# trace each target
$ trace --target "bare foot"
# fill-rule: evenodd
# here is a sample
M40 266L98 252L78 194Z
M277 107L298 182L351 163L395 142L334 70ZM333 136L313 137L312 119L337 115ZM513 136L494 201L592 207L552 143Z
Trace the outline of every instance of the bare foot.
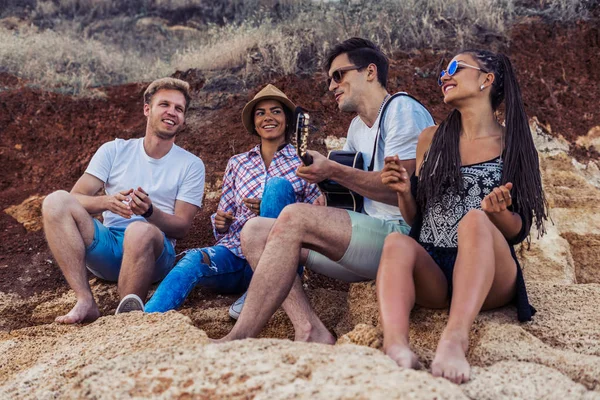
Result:
M98 308L94 300L88 301L84 301L78 300L76 304L70 311L67 315L59 316L55 319L55 322L63 324L72 324L86 322L90 322L94 321L100 317L100 313Z
M443 335L439 342L434 359L432 363L432 374L437 377L443 377L457 384L467 382L470 378L470 367L465 355L468 345L468 339L465 340L456 338L447 338Z
M336 343L336 339L328 330L322 323L320 319L316 326L311 325L313 324L308 323L301 329L296 327L295 334L295 341L315 343L319 343L332 345Z
M393 360L397 363L399 367L410 369L422 369L422 366L417 357L411 350L408 346L406 346L399 344L394 344L384 349L385 354L389 356Z

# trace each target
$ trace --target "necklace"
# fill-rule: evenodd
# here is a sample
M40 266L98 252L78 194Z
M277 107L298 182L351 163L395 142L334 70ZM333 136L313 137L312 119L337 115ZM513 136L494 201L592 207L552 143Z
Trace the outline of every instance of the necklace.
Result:
M387 100L391 97L389 93L387 93L381 105L380 106L378 113L378 117L380 115L383 108Z

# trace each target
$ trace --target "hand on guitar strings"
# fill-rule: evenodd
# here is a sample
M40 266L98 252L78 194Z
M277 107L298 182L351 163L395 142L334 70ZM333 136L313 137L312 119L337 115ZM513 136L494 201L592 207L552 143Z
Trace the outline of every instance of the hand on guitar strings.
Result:
M318 183L329 178L331 173L330 166L331 161L316 151L308 150L306 151L311 155L313 160L312 164L308 166L304 165L300 166L296 172L297 176L311 183Z
M505 211L508 207L512 205L512 197L510 193L513 186L512 182L507 182L506 184L496 187L486 196L484 198L481 203L481 209L485 212L489 214L495 213L499 213Z
M233 222L235 218L231 212L226 212L221 210L217 210L215 217L215 229L220 233L224 233L228 231L230 226Z
M385 164L383 170L382 168L381 177L382 183L392 190L393 190L400 194L410 193L410 178L406 169L401 164L398 156L389 156L384 159Z
M257 198L244 198L243 201L247 208L257 215L260 215L260 209L261 199Z

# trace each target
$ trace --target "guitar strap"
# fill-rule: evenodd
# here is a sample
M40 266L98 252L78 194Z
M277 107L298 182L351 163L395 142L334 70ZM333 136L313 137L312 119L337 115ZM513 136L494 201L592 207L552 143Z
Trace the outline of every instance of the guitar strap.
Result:
M427 108L418 100L414 97L404 92L398 92L391 96L385 101L384 99L384 103L380 112L380 117L377 134L375 140L373 151L370 164L367 171L373 171L378 141L380 136L381 127L383 123L385 116L385 112L389 104L391 103L393 99L402 96L406 96L411 98L421 105L426 110L431 114Z

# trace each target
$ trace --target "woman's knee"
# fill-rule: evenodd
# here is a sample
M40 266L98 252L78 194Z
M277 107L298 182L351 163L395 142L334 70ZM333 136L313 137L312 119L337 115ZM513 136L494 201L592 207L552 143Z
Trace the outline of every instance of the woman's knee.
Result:
M386 253L398 251L410 251L410 244L411 238L399 232L393 232L388 235L385 239L383 247L383 251Z
M394 266L395 268L398 264L405 265L413 265L415 260L417 243L410 237L398 232L395 232L388 235L385 239L381 258L382 260L389 259L395 260ZM399 263L398 260L403 260L410 261L407 263Z
M296 197L294 189L291 183L286 179L279 177L273 177L268 180L264 190L261 205L260 215L269 218L277 218L283 209L288 205L296 202Z
M173 269L190 269L195 270L199 269L203 265L211 265L211 258L205 248L197 248L193 249L186 250L184 255L177 263Z
M466 236L473 236L471 235L480 236L484 232L489 232L492 226L491 222L484 211L476 209L473 209L468 212L460 221L458 225L458 234L459 238Z
M265 193L270 192L281 194L287 193L291 191L293 192L293 187L290 181L284 178L280 177L272 177L266 183L264 191Z

